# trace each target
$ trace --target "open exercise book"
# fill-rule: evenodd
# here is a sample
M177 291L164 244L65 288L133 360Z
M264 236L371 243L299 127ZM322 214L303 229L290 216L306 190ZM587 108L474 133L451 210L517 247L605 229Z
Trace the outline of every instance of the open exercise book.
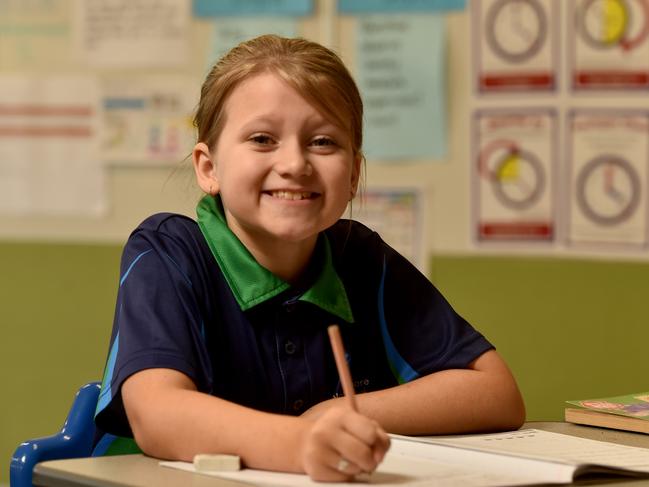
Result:
M599 475L614 475L640 477L649 477L649 449L625 446L532 429L493 434L446 437L408 437L393 435L391 447L383 462L374 473L366 477L359 477L356 482L339 484L358 487L359 483L365 483L392 486L415 485L456 486L506 486L555 483L570 483L585 476L589 478ZM282 486L286 487L317 486L322 487L322 483L313 482L305 475L280 473L249 469L236 472L204 472L200 473L244 482L261 486ZM195 471L192 463L180 462L160 462L164 466Z

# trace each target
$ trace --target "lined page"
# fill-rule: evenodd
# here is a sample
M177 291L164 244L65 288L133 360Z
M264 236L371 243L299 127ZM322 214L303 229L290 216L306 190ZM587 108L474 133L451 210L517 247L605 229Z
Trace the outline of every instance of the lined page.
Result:
M407 437L413 441L422 441L474 449L553 460L561 460L572 463L592 463L632 469L649 473L649 449L616 444L534 429L528 429L512 432L452 437Z

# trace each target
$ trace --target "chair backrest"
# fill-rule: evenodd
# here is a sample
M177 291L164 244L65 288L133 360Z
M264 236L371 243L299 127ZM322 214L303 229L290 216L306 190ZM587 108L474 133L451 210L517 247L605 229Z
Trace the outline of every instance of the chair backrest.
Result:
M10 487L32 487L32 471L37 462L49 460L91 456L96 433L94 421L94 415L101 386L100 382L91 382L81 387L76 394L71 408L60 432L51 436L29 440L20 444L13 454L10 469Z

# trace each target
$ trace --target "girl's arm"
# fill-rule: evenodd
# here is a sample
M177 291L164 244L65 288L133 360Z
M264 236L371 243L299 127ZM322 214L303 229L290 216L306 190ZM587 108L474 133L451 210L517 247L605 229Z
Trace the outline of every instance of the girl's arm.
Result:
M525 420L525 410L522 398L511 372L495 350L490 350L481 355L465 369L450 369L430 374L407 383L384 390L356 395L359 412L377 421L388 432L407 435L444 434L518 429ZM304 413L303 417L313 419L340 402L339 398L318 404Z
M314 419L286 416L261 412L197 391L193 382L182 373L168 369L147 369L134 374L125 381L121 389L123 402L136 442L143 452L154 457L190 461L199 453L225 453L239 455L246 467L293 472L307 472L314 480L335 481L348 480L356 473L373 471L382 459L389 446L389 437L376 422L346 407L333 407ZM343 473L336 469L342 457L350 464Z

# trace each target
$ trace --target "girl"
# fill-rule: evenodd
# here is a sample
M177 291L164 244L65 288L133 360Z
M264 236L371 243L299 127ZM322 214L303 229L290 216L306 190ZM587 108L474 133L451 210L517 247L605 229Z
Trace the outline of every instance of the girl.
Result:
M403 434L430 434L518 428L524 419L523 403L512 375L491 344L456 313L423 275L364 225L340 218L357 191L362 163L362 104L357 86L335 53L313 42L267 35L239 44L216 64L203 85L195 120L199 139L192 153L197 182L206 194L197 206L198 222L176 214L157 214L144 221L130 237L124 250L119 292L110 350L96 417L99 428L114 434L133 437L144 452L156 457L191 461L196 453L229 453L239 455L247 467L306 473L316 480L343 481L358 473L374 471L390 445L386 431ZM359 413L348 409L340 396L340 387L326 329L332 322L340 325L356 390Z

